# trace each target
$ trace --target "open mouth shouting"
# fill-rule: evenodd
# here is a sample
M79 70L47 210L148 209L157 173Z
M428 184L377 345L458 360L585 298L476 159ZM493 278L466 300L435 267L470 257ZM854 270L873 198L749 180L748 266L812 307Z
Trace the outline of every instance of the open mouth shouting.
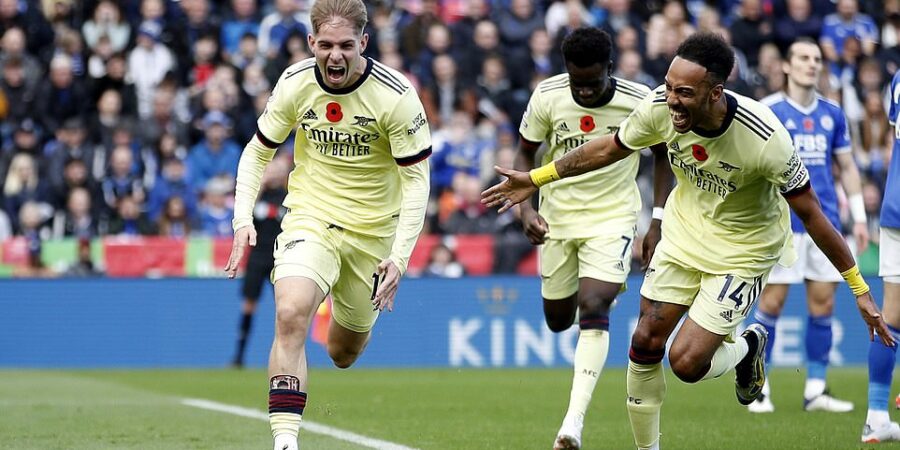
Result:
M326 65L326 76L329 83L336 85L338 85L342 83L346 76L347 71L346 67L339 65Z
M670 115L675 129L680 132L685 132L690 128L691 122L689 113L685 110L680 108L670 108Z

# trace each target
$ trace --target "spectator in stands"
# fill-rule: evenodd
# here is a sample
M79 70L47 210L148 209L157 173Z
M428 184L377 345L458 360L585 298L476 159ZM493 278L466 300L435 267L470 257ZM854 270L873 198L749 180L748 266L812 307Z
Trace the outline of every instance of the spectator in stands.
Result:
M478 177L459 171L454 177L453 184L453 190L456 194L456 208L441 226L444 232L450 234L485 234L492 233L495 229L495 222L497 215L493 209L488 209L480 202L480 193L484 189Z
M451 47L451 39L449 27L441 23L436 23L429 26L424 47L410 62L411 71L420 82L427 83L433 79L432 64L434 59L438 56L443 55L448 55L452 57L450 53Z
M232 226L233 209L229 204L228 197L233 191L233 177L222 175L210 179L206 182L203 193L203 199L199 208L200 226L206 236L215 237L231 237L233 233Z
M4 33L11 28L18 28L25 32L28 52L33 55L41 55L52 47L53 37L53 30L42 15L34 2L20 2L16 0L0 0L0 33Z
M637 33L638 49L642 54L646 46L646 42L647 38L644 33L645 28L642 20L631 8L631 0L607 0L603 2L598 1L595 5L603 4L606 8L598 7L592 8L592 12L597 19L598 26L612 36L616 36L625 29L629 28Z
M88 190L82 187L74 187L69 193L66 204L65 209L57 211L53 223L53 238L58 239L72 237L83 239L90 239L98 236L98 228L97 219L92 210L92 195Z
M29 117L34 111L34 102L36 97L37 85L37 79L27 79L23 65L23 61L21 57L16 56L5 59L2 63L2 80L0 80L0 88L7 102L7 106L8 110L6 119L12 123L17 123Z
M255 0L231 0L231 5L230 16L222 24L220 41L223 55L228 59L234 62L236 56L241 53L242 42L249 36L253 39L255 48L255 44L260 28L259 19Z
M865 207L867 214L867 221L869 229L869 234L872 238L872 242L876 244L879 242L880 234L879 230L881 209L883 199L882 196L882 190L880 186L884 186L884 183L877 183L870 179L863 180L862 191Z
M25 32L20 28L14 27L6 30L0 42L0 64L4 64L8 59L18 58L21 62L21 64L26 80L30 80L36 84L42 77L45 71L40 60L34 55L28 52L26 48L26 37Z
M642 69L642 59L639 53L633 50L625 50L620 53L616 61L616 69L613 75L624 79L643 84L655 88L658 84L654 79Z
M121 200L128 196L132 201L142 204L146 196L141 178L135 174L134 165L134 158L132 149L124 145L118 145L113 150L110 157L109 175L101 181L101 189L103 200L108 211L121 209Z
M52 189L59 189L64 185L65 181L62 175L67 162L73 159L81 160L87 168L95 164L95 156L94 147L86 143L86 130L80 118L69 118L55 131L55 139L47 143L44 147L44 154L48 161L48 172L55 175L48 177Z
M890 125L883 106L883 97L879 91L869 90L865 95L863 104L864 110L863 120L860 124L861 145L858 149L859 151L855 156L861 172L876 180L883 182L885 178L887 166L885 158L892 150L894 130Z
M258 38L255 34L247 33L241 37L236 51L227 55L227 59L231 64L240 69L244 69L251 65L258 65L264 68L266 65L266 59L259 53L258 46Z
M505 49L512 53L527 51L528 40L533 32L544 27L544 21L543 12L535 8L534 0L511 0L509 7L499 11L497 22L501 40Z
M742 0L739 7L738 16L730 26L733 46L740 50L747 57L747 61L750 66L756 66L758 62L757 58L761 45L772 40L773 26L769 18L763 15L761 0Z
M827 15L824 20L820 38L820 43L826 60L835 63L840 62L845 48L844 41L848 38L854 38L859 40L861 55L873 56L879 39L877 26L870 16L860 13L857 0L837 0L837 13Z
M265 17L260 25L259 32L259 39L258 44L260 53L271 59L277 55L283 43L287 37L294 33L306 36L309 31L302 21L302 17L300 14L300 7L297 1L293 0L274 0L275 11Z
M555 60L552 41L548 32L543 29L538 29L530 36L527 54L518 55L513 61L517 62L515 70L509 71L510 80L514 89L524 89L530 92L533 86L548 77L559 73L560 69Z
M138 44L131 51L128 57L128 73L133 81L138 103L138 112L140 117L145 118L150 115L152 103L157 86L163 79L167 72L175 69L175 60L170 49L160 42L162 28L157 22L145 21L140 26L136 40Z
M205 89L207 81L212 77L219 60L218 44L214 36L207 36L201 37L195 41L191 51L192 57L188 77L188 81L190 84L189 91L192 95L201 92Z
M46 164L42 164L43 160L39 145L41 133L36 122L28 117L14 126L11 144L0 153L0 181L5 180L12 160L18 154L23 153L31 155L37 165L39 176L46 176Z
M406 61L411 61L420 53L424 46L429 28L433 25L442 23L438 15L439 5L437 0L420 0L421 10L414 12L414 16L407 24L398 24L400 31L400 50Z
M476 95L479 99L478 104L478 112L493 122L496 126L508 125L519 122L528 102L529 91L522 89L513 89L512 84L508 76L503 58L499 55L492 55L484 60L482 71L477 81L476 88Z
M104 234L120 236L151 236L157 234L157 226L145 216L141 211L142 207L140 201L131 195L124 195L118 199L116 206L115 214L106 226L106 231Z
M662 57L671 61L675 51L670 48L675 47L694 32L695 28L689 23L687 13L683 4L677 0L666 0L661 13L654 14L651 18L648 25L646 55L648 60L653 60Z
M159 235L162 236L176 238L187 238L191 233L193 227L190 215L183 199L179 196L171 196L165 202L159 220Z
M464 10L464 16L450 26L453 39L453 47L456 54L463 55L470 52L472 48L472 43L475 42L475 29L478 23L489 20L490 5L488 0L465 0L463 4Z
M295 63L311 57L308 46L306 36L297 32L293 32L287 36L275 57L267 59L265 66L265 73L270 82L274 85L285 68Z
M58 211L63 211L66 207L70 193L74 188L82 188L88 191L91 198L92 213L95 217L100 213L98 204L99 198L99 189L97 185L89 175L89 171L84 162L80 159L71 159L66 162L62 172L62 182L51 190L50 199L51 206Z
M171 157L164 160L162 164L162 172L148 195L147 212L152 220L156 220L163 211L165 202L174 197L181 199L189 216L194 216L197 210L196 206L197 192L195 185L189 182L184 163L181 159Z
M477 112L477 102L475 92L457 76L457 66L454 60L448 55L441 55L433 60L434 79L432 83L426 84L420 95L430 126L435 129L439 129L448 121L455 111L460 110L474 117Z
M230 138L232 122L225 114L219 111L211 111L203 117L202 125L205 130L205 138L191 149L188 158L188 167L189 177L196 186L205 186L210 178L222 174L229 174L232 178L236 177L241 148Z
M54 57L61 55L68 56L72 64L72 73L79 81L86 74L86 63L87 59L85 54L81 36L78 32L69 28L63 28L56 32L56 46L53 51Z
M30 202L40 206L42 210L47 210L47 214L42 214L45 220L52 213L52 209L49 205L49 190L46 183L39 178L36 163L32 155L25 153L18 153L12 159L3 185L4 203L4 209L9 216L15 219L20 217L20 210L25 204ZM14 221L14 228L22 230L20 222Z
M821 33L822 27L822 17L813 13L810 0L786 0L787 10L787 14L783 16L776 16L773 33L774 42L777 46L780 52L784 52L796 40L801 37L808 37L814 39L818 39Z
M136 117L138 112L137 94L135 85L127 75L128 66L124 54L117 53L110 56L105 63L103 74L98 78L92 79L90 87L92 100L95 104L102 94L108 90L114 90L119 93L122 101L122 113L131 117Z
M437 243L431 250L427 265L420 275L424 277L451 278L459 278L465 275L465 269L458 261L454 252L448 246L443 243Z
M158 89L154 96L151 116L146 120L142 121L139 130L141 140L146 143L161 142L163 135L170 135L176 145L187 144L189 135L188 124L182 121L176 112L176 97L174 91L167 89ZM178 157L185 158L186 152Z
M38 88L35 104L36 116L42 123L45 130L52 133L67 119L72 118L83 117L87 110L88 100L87 91L80 80L75 79L73 71L72 59L68 55L58 54L51 59L48 78L42 82Z
M484 59L493 54L503 54L503 49L500 43L500 38L499 31L496 24L488 20L484 20L479 22L475 25L473 38L474 46L470 46L467 50L461 53L461 57L457 63L458 67L457 74L465 85L474 85L482 69Z
M544 26L549 36L557 36L560 30L568 24L575 22L587 25L593 25L595 21L594 17L588 10L582 2L578 0L555 0L550 4L545 13L545 22Z
M96 112L91 115L88 127L88 138L90 142L100 144L106 147L111 147L114 130L127 125L127 119L122 112L122 98L120 93L113 89L108 89L102 93L96 104Z
M92 17L85 22L82 27L82 35L89 49L93 51L96 50L101 38L105 37L112 52L121 52L125 50L129 42L131 35L131 26L122 18L121 11L116 2L109 0L101 0L96 6L93 12Z

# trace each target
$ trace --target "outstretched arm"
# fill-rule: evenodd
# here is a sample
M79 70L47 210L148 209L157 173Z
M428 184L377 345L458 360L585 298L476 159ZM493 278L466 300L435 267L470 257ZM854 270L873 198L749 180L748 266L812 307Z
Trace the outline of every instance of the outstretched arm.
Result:
M877 333L884 344L890 346L895 345L892 335L888 330L879 310L869 292L869 288L860 274L853 257L841 234L834 228L822 211L818 200L813 191L807 184L805 189L799 189L786 194L786 199L793 210L804 224L805 228L810 236L819 248L840 272L857 298L857 306L869 330L870 340L874 338L873 333Z
M632 154L632 150L620 145L616 136L612 135L604 135L580 146L560 159L539 168L526 172L495 167L498 174L506 176L506 180L482 192L482 203L489 207L500 207L499 212L502 213L532 196L538 187L560 179L575 176L607 166Z

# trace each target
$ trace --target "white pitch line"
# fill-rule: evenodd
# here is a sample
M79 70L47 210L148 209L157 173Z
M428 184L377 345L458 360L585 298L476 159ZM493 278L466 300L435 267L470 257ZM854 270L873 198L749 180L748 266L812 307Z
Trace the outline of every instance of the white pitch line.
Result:
M340 440L378 450L418 450L414 448L391 442L365 436L330 426L304 420L300 424L301 429L313 433L328 436ZM268 421L269 417L267 413L259 410L232 405L225 404L203 399L196 399L186 398L181 400L182 404L193 407L232 414L238 416Z

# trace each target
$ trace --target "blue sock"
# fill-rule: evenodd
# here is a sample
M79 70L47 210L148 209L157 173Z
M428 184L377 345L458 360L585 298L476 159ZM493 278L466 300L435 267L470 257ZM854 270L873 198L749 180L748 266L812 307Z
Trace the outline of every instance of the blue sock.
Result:
M824 316L809 316L806 331L806 339L805 339L807 359L807 379L816 379L825 380L826 376L826 369L828 365L830 351L832 347L832 315L826 315Z
M768 339L765 351L765 361L767 370L771 360L771 356L776 334L776 325L778 318L778 316L765 313L757 308L754 313L754 320L765 328L768 333Z
M886 347L876 335L876 339L869 344L868 365L869 380L868 397L868 406L870 410L887 411L888 407L892 377L892 372L894 367L897 347ZM888 327L895 339L900 338L900 330L890 326Z

